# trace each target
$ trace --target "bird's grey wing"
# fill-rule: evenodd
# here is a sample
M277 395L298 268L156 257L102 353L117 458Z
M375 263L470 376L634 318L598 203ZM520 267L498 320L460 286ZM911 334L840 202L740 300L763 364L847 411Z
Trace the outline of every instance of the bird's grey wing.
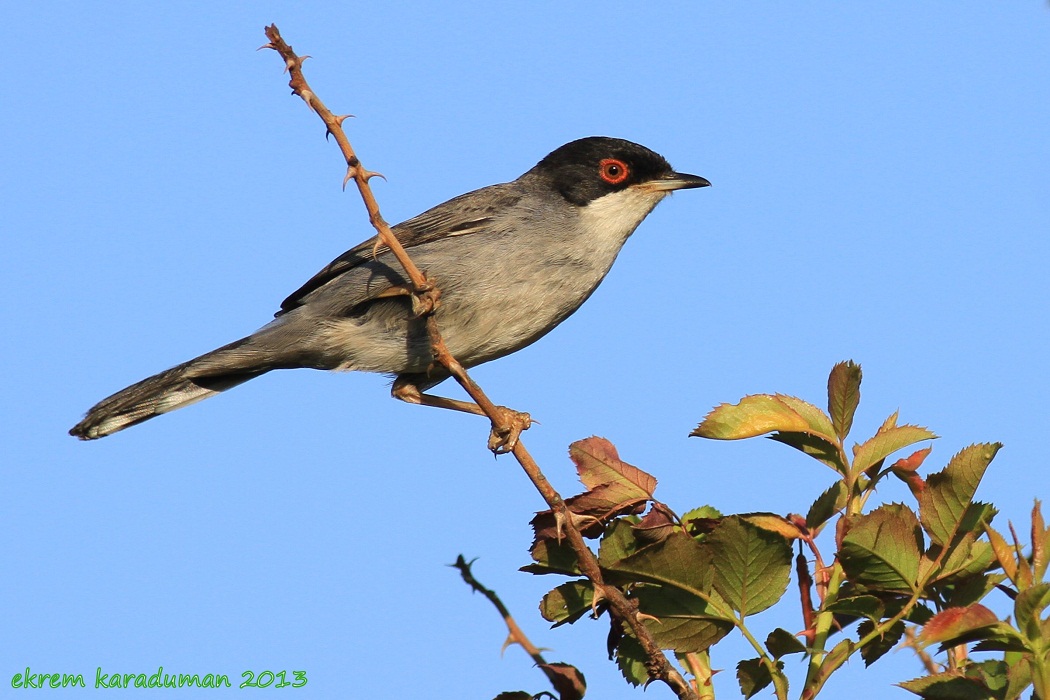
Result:
M522 198L515 182L490 186L454 198L396 226L391 229L404 248L408 249L440 239L463 236L485 229L499 212L517 203ZM388 250L386 245L377 245L377 237L372 237L339 256L283 301L278 316L302 305L310 294L349 271L362 265ZM382 297L385 290L377 289L368 298Z

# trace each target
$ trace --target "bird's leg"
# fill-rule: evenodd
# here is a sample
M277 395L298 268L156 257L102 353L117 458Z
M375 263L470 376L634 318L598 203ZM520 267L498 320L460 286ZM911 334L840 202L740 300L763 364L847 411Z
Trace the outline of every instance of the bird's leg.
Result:
M486 413L476 403L423 393L419 384L433 383L431 379L423 383L417 375L400 375L394 382L390 392L393 397L409 403L453 410L487 417ZM488 442L488 448L498 455L513 451L518 441L520 433L531 426L532 421L529 413L519 412L504 406L495 406L500 414L500 421L492 421L492 428Z

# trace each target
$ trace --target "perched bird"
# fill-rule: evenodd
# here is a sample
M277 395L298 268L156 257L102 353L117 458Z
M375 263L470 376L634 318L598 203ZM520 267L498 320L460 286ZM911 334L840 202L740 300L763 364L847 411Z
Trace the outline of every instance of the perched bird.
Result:
M703 177L675 172L663 157L640 145L616 138L590 137L573 141L553 151L518 179L460 195L392 228L394 234L442 293L435 318L451 354L466 368L508 355L536 341L577 310L603 280L628 237L670 191L710 185ZM398 292L410 285L405 274L389 250L371 238L338 257L285 300L274 320L250 335L132 385L97 403L69 433L84 440L99 438L214 395L276 369L305 368L378 372L396 375L391 394L402 400L479 413L476 405L422 393L450 376L442 367L434 365L425 321L413 315L410 297Z

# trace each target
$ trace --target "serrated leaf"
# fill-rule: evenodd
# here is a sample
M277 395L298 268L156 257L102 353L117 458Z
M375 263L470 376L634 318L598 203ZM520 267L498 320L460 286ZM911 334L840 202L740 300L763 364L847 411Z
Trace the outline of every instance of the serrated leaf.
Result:
M623 581L656 583L677 588L702 598L710 594L713 576L710 550L683 532L677 532L667 539L648 545L625 557L608 556L603 560L600 551L599 558L602 567Z
M835 432L840 440L844 440L851 429L855 412L859 404L862 373L860 366L849 360L835 365L829 377L828 384L828 407Z
M535 574L561 574L571 576L582 575L578 568L578 558L566 539L562 541L540 539L536 541L530 550L530 554L536 563L522 567L520 570Z
M618 562L644 547L647 543L640 542L631 522L626 519L617 519L607 527L599 542L598 559L601 566L611 569L615 569Z
M919 696L925 700L994 700L994 697L981 681L965 677L954 671L945 673L930 675L897 684L902 688Z
M788 540L800 539L803 535L798 526L782 516L772 513L745 513L738 516L749 523L759 528L779 535Z
M966 577L954 582L954 587L946 601L947 607L964 607L979 602L999 584L1006 578L1001 574L980 574Z
M815 531L845 507L847 496L847 488L844 482L836 481L823 493L817 498L810 508L806 516L806 525L809 530Z
M1032 547L1032 565L1034 580L1041 581L1045 575L1050 563L1050 528L1046 527L1041 511L1041 502L1036 498L1031 515L1032 523L1031 531Z
M901 621L897 621L881 634L862 646L860 652L866 667L872 664L888 652L899 642L905 631L905 624ZM858 634L862 639L875 630L875 624L870 620L863 620L858 627Z
M874 620L880 619L886 615L885 604L882 600L875 596L869 595L860 595L840 598L826 607L827 611L840 615L846 615L852 617L861 617Z
M652 497L657 482L655 478L642 470L621 460L613 443L603 438L591 437L571 444L569 450L570 457L576 465L581 482L590 490L603 486L614 486L615 496L619 502L646 500Z
M962 608L948 608L936 614L923 628L918 640L925 645L951 641L976 630L994 625L999 622L994 612L981 604L975 604Z
M964 578L987 571L995 561L995 555L990 544L983 541L977 541L974 533L967 533L960 537L956 537L948 556L942 563L938 572L932 582L940 584L958 577Z
M918 521L911 510L901 504L890 504L882 506L868 514L851 519L850 527L844 539L840 553L840 561L849 579L870 589L895 592L916 592L922 546L922 536Z
M858 474L867 470L890 455L899 450L924 440L933 439L938 437L925 427L910 425L902 425L888 428L879 432L873 437L861 444L854 447L854 456L852 472Z
M1000 533L989 526L985 526L985 531L997 560L1000 565L1009 579L1016 583L1017 577L1017 565L1014 548L1009 545Z
M790 573L791 547L783 537L758 528L735 515L724 520L706 539L715 565L713 586L733 609L745 616L759 612L773 605L783 594L788 584Z
M628 635L624 635L617 644L615 656L617 666L627 682L636 687L650 681L646 667L647 656L644 650L636 639Z
M701 652L725 637L733 628L733 623L725 619L704 599L670 586L641 585L636 587L633 594L639 605L639 611L644 614L644 623L661 649L667 649L680 653Z
M738 683L741 691L745 698L751 698L772 683L772 677L767 666L758 658L740 660L737 665L736 672Z
M1041 621L1043 612L1050 604L1050 583L1041 583L1033 586L1019 593L1014 602L1015 615L1017 626L1024 635L1035 645L1042 638Z
M1000 447L1000 443L971 445L956 454L942 471L929 475L926 481L926 487L918 499L921 523L935 544L945 546L951 542L963 523L963 517L967 512L981 478Z
M712 439L734 440L753 437L777 431L786 432L810 432L809 423L789 406L774 395L760 394L745 397L737 404L722 404L711 411L690 435Z
M808 427L805 432L822 438L830 444L834 445L836 440L836 432L829 417L819 408L799 398L783 394L776 394L775 398L785 404L805 421Z
M591 610L594 590L591 581L572 581L560 585L547 593L542 599L540 605L541 616L546 620L553 623L555 627L568 623L573 623Z
M772 440L785 444L796 449L830 467L838 473L846 475L846 468L842 461L838 447L819 436L798 432L778 432L768 436Z
M765 641L766 648L775 659L779 659L787 655L798 653L804 653L807 647L796 637L789 632L781 628L775 628L767 637Z

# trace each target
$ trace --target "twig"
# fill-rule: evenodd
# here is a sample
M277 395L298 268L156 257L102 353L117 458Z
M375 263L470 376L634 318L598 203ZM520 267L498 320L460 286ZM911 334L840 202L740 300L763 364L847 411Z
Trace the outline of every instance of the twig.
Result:
M380 174L366 169L362 166L342 128L342 122L351 115L336 115L329 110L309 86L302 72L302 65L306 57L299 57L283 39L276 25L270 25L264 30L269 43L259 48L270 48L276 50L285 61L286 69L290 76L289 84L294 94L302 98L311 110L318 114L339 146L347 165L347 171L343 183L343 188L352 178L356 184L369 215L370 222L377 231L380 242L388 247L405 270L417 295L422 295L432 290L432 286L421 271L414 264L380 213L379 207L369 185L369 179ZM432 309L432 304L426 310L420 311L420 315Z
M473 590L482 594L496 607L508 629L508 637L504 645L504 649L511 644L515 643L522 647L537 665L543 665L547 663L538 647L531 642L518 625L509 611L495 592L482 585L474 576L471 569L474 560L467 562L461 554L451 566L459 571L463 579Z
M943 672L944 668L933 659L932 657L917 641L918 634L915 627L910 626L906 626L904 632L905 639L901 644L902 647L911 647L923 665L928 674L935 675Z
M379 240L393 252L411 280L419 304L412 304L419 316L426 316L435 361L444 366L488 417L497 431L507 433L516 414L494 404L448 351L433 314L440 293L415 266L382 217L368 181L376 174L363 168L341 126L346 117L338 117L328 110L308 85L302 73L302 60L281 37L275 24L265 28L269 43L263 47L277 50L284 60L291 77L289 84L294 94L300 96L320 117L339 145L347 163L347 175L343 183L354 180L363 199L371 222L379 234ZM555 515L561 528L577 556L580 570L594 584L596 599L607 600L612 614L629 626L648 657L647 668L650 678L666 683L681 700L697 700L696 693L684 678L669 662L650 632L639 619L634 607L617 587L605 584L597 558L573 523L571 514L561 497L549 482L520 440L513 440L511 451Z

